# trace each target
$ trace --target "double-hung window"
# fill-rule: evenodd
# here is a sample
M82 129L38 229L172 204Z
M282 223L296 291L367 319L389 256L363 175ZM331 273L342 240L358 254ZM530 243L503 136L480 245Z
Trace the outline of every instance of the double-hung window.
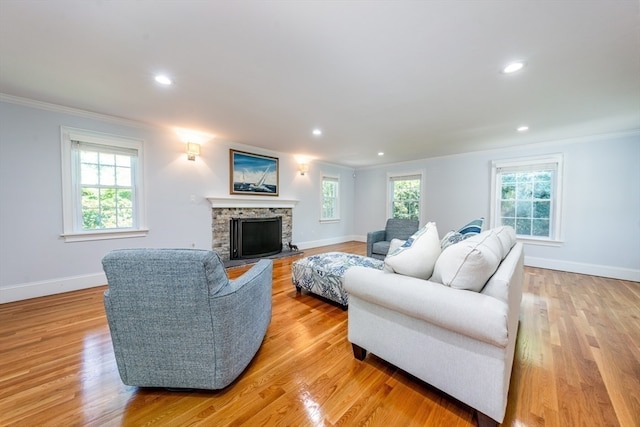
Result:
M416 174L396 175L392 174L388 175L388 214L388 218L411 219L420 220L422 173L414 173Z
M63 235L66 241L75 241L144 236L147 231L144 226L144 216L142 187L142 141L87 131L62 127L62 139L63 205L64 228Z
M339 177L333 176L323 175L321 183L322 189L321 214L320 221L337 221L340 219L339 200Z
M549 156L501 161L493 161L492 166L492 203L491 214L493 226L508 225L514 228L518 237L531 242L550 243L559 243L560 239L562 188L562 154L558 154Z

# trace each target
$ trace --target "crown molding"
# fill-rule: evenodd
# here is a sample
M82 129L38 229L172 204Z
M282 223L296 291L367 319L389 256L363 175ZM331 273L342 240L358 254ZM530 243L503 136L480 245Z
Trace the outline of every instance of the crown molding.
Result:
M131 127L153 129L160 129L161 127L144 122L93 112L41 101L0 93L0 102L4 102L22 106L81 117Z

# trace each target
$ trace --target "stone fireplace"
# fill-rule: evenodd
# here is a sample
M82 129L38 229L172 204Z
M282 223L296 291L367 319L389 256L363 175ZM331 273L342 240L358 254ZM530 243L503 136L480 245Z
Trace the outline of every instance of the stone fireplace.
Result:
M292 240L292 222L293 208L298 200L271 199L265 196L249 198L240 196L225 198L208 198L212 208L212 249L218 253L223 261L228 261L230 257L230 235L231 231L230 224L232 218L257 218L282 217L282 236L283 250L287 249L287 243Z

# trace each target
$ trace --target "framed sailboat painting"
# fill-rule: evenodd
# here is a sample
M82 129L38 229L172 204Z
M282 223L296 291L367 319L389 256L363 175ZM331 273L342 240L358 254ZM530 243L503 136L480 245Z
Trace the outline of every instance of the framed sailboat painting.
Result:
M279 167L278 158L256 154L230 149L230 194L234 194L278 196L279 192Z

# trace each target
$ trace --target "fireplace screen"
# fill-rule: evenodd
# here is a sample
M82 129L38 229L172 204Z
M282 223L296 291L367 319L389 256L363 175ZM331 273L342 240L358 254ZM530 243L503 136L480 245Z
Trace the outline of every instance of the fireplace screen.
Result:
M282 217L273 217L269 218L235 218L231 219L230 246L230 259L254 258L276 254L282 252Z

